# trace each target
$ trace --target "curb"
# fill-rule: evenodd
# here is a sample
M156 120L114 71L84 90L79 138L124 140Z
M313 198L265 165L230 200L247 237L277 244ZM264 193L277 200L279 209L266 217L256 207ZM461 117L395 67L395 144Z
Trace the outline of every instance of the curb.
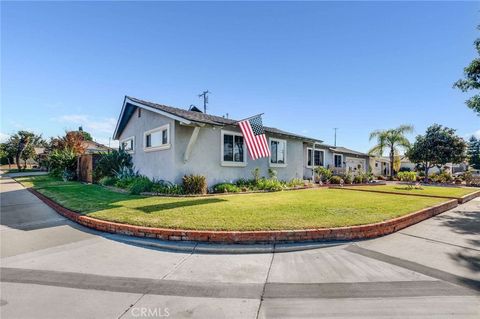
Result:
M478 191L465 195L461 197L443 196L438 195L416 194L401 193L397 192L389 191L384 191L369 189L358 189L346 187L330 187L331 189L350 190L362 192L366 192L386 194L397 195L401 195L421 197L439 198L443 198L447 199L456 200L458 201L458 204L463 204L477 197L480 197L480 191Z
M449 210L458 206L458 200L452 200L406 215L382 222L357 226L330 228L295 230L263 231L204 231L145 227L106 221L79 214L64 207L35 190L31 188L26 188L32 193L58 213L84 226L105 232L131 236L172 241L238 244L266 244L312 242L325 242L367 239L383 236L392 233Z
M293 252L331 247L348 244L349 243L343 241L331 242L307 242L276 244L228 244L202 243L190 241L168 241L151 238L141 238L116 234L107 234L102 237L128 244L157 249L189 253L222 254L252 254L275 253Z

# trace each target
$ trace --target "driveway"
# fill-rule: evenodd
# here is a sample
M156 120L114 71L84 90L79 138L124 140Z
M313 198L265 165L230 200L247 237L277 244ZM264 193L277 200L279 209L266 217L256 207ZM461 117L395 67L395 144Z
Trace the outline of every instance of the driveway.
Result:
M87 229L64 219L10 178L1 178L1 290L0 313L2 318L143 318L147 317L192 318L220 318L383 317L480 318L480 198L445 213L386 237L332 247L285 253L240 254L205 254L194 252L175 252L119 242L104 234Z

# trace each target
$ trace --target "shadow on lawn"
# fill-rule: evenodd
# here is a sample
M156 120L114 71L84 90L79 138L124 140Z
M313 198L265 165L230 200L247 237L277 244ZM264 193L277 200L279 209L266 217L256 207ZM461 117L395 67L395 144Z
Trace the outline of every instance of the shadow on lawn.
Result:
M160 211L164 210L193 206L209 204L222 202L226 201L225 199L215 198L204 198L202 199L187 200L181 201L176 201L145 206L136 208L137 209L145 213L151 213Z

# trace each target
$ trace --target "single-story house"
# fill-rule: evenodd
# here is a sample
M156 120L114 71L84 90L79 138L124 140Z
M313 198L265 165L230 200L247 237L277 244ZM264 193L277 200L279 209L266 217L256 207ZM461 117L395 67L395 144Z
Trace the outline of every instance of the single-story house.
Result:
M122 108L113 137L120 142L120 147L132 154L134 166L142 174L150 178L160 179L180 183L183 176L187 174L198 174L206 176L209 186L222 182L231 182L241 178L252 179L252 170L258 167L262 176L267 176L270 168L276 170L279 179L288 180L295 178L311 178L314 166L322 166L344 170L348 167L368 170L368 155L340 147L334 147L323 144L321 140L269 127L264 127L272 156L253 161L248 156L244 138L236 121L228 118L202 113L199 109L187 110L158 104L126 96Z
M372 173L376 176L390 176L390 158L385 156L380 157L370 157L370 166L372 169ZM441 170L437 167L433 167L429 169L429 175L433 174L437 174L441 171L446 171L451 174L462 172L468 170L468 164L464 163L456 164L448 163L442 167ZM417 171L416 164L410 161L408 157L402 155L400 163L400 171Z
M390 164L391 162L389 157L385 157L381 156L383 157L371 157L370 160L370 167L372 168L372 172L374 176L390 176Z
M91 141L87 140L82 142L82 145L84 149L85 154L96 154L101 153L108 152L112 150L112 148L97 142L95 141Z

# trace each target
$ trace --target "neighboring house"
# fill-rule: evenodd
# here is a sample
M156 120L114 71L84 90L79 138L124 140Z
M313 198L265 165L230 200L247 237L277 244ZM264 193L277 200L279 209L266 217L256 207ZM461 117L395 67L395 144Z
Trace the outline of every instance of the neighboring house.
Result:
M371 157L370 160L370 167L372 168L372 172L374 176L390 176L390 164L391 162L389 157Z
M389 157L370 157L370 165L372 168L372 173L376 176L390 176L390 161ZM446 171L452 174L459 172L463 172L469 169L467 163L454 164L448 163L442 167L442 171ZM400 167L400 171L416 171L416 164L411 162L407 157L402 157ZM439 173L440 169L438 167L434 167L429 169L429 175Z
M94 141L83 141L82 144L85 150L85 154L95 154L107 152L112 150L113 149L109 147Z
M361 171L366 172L369 168L369 154L363 153L343 147L338 147L330 146L329 149L330 153L332 153L333 162L330 167L332 167L334 171L337 170L340 172L347 170L354 172Z
M249 158L243 136L235 120L203 113L198 110L186 110L153 103L126 96L114 133L114 139L119 139L121 147L132 154L134 166L140 173L149 177L179 183L185 174L198 174L206 176L209 186L222 182L230 182L241 178L252 179L252 170L258 167L262 176L268 176L268 168L276 170L279 179L288 180L295 178L311 178L314 166L336 167L345 169L349 165L368 169L368 156L348 149L323 145L321 140L300 135L269 127L264 127L272 154L270 158L264 158L253 161Z

